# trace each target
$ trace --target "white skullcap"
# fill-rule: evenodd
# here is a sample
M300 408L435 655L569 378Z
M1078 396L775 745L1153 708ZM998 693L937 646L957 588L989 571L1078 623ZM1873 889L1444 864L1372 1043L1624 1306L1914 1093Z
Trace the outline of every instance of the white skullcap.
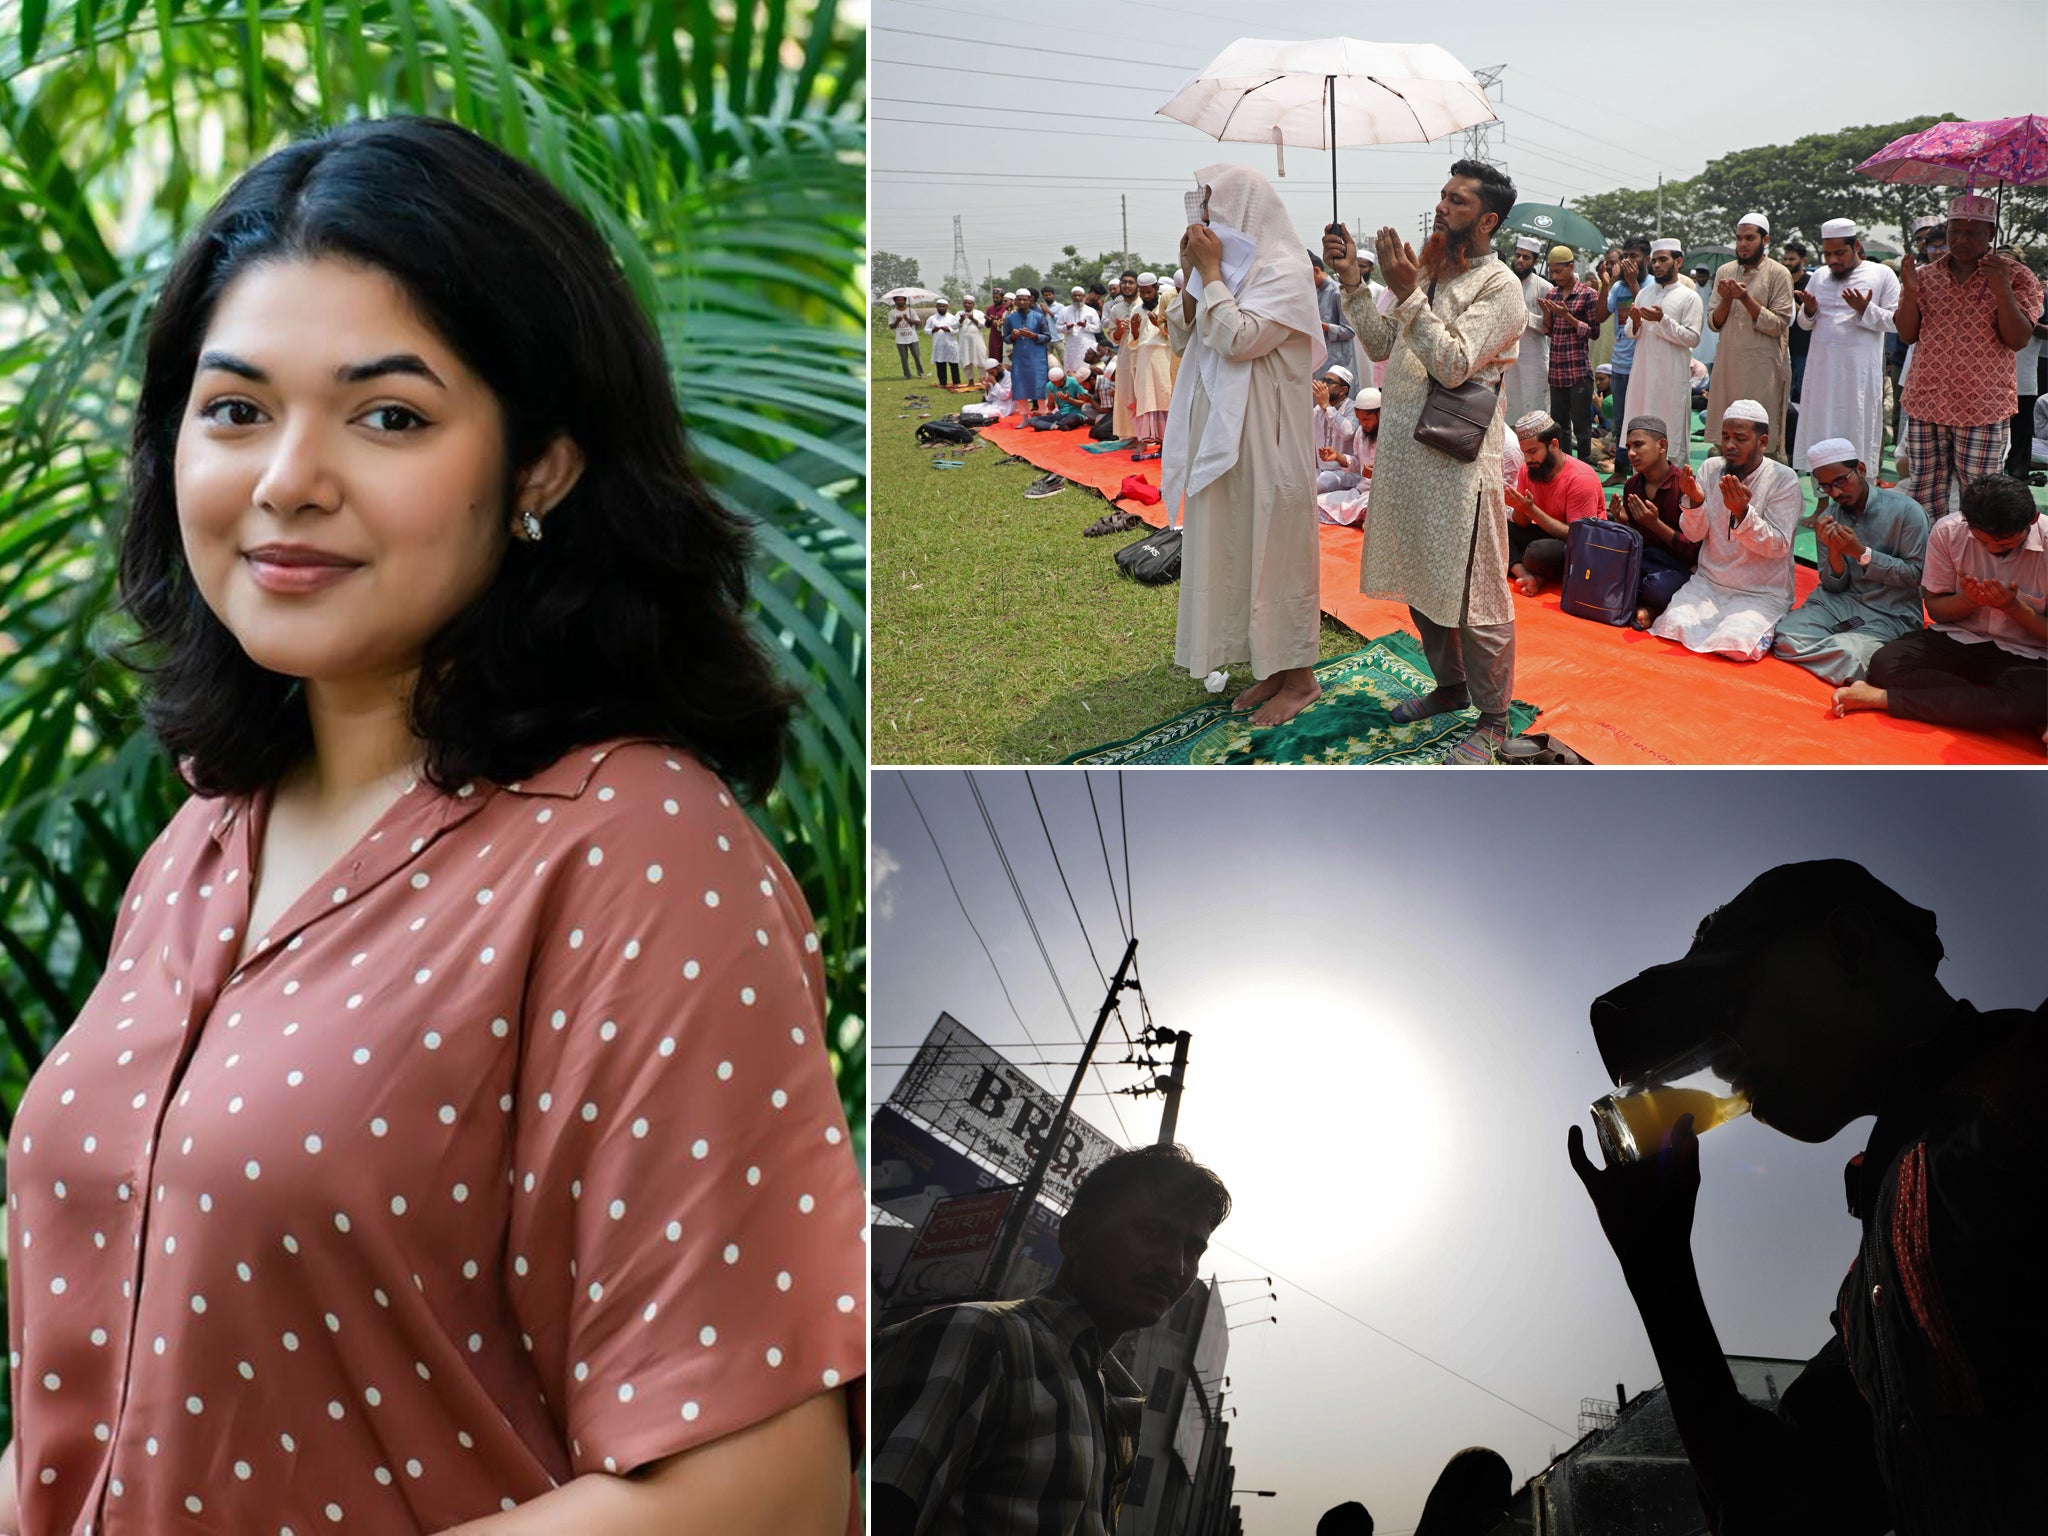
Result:
M1082 285L1075 284L1070 291L1074 294L1085 294L1086 290Z
M1369 387L1359 393L1356 399L1355 408L1360 411L1377 411L1381 409L1382 401L1382 391L1377 388Z
M1162 277L1157 285L1160 289L1178 292L1178 286L1173 277Z
M1013 300L1028 297L1035 297L1033 290L1026 288L1021 288L1010 294Z
M1682 252L1683 248L1681 242L1673 238L1666 238L1653 241L1651 245L1652 254L1668 252L1676 254Z
M1912 232L1915 237L1926 231L1945 227L1946 219L1940 215L1926 215L1915 219L1912 228Z
M1724 420L1741 420L1768 426L1770 418L1767 410L1762 404L1752 399L1742 399L1733 402L1726 407L1722 414Z
M1515 250L1541 254L1543 249L1542 242L1534 236L1522 235L1517 237L1515 244Z
M1333 365L1327 369L1326 377L1338 377L1348 388L1355 384L1355 377L1349 370L1340 365Z
M1076 365L1073 371L1073 376L1077 381L1087 379L1092 371L1089 365L1084 362Z
M1066 376L1064 369L1059 364L1052 364L1048 370L1048 378L1050 382L1062 382Z
M1770 225L1766 216L1760 212L1750 211L1736 221L1738 229L1743 225L1750 225L1755 227L1768 236L1770 230Z
M1156 286L1159 280L1156 274L1149 272L1140 272L1136 280L1140 286Z
M1831 438L1810 446L1807 452L1809 469L1815 469L1828 464L1860 462L1860 451L1856 444L1846 438Z
M1595 366L1594 371L1595 375L1604 374L1610 374L1614 371L1611 363L1603 363Z
M1826 239L1853 239L1858 237L1860 233L1859 227L1854 220L1845 218L1826 220L1821 227L1821 238Z
M1952 220L1972 220L1996 224L1997 220L1997 203L1991 198L1973 195L1960 195L1949 202L1948 217Z
M1513 430L1518 435L1536 435L1556 427L1555 419L1546 411L1538 409L1527 413L1513 424Z

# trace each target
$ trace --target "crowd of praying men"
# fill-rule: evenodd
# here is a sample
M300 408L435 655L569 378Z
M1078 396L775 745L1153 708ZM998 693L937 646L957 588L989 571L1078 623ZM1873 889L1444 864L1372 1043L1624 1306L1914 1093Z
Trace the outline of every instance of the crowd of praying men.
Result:
M1529 597L1562 578L1571 522L1594 516L1631 525L1644 543L1632 625L1699 651L1750 663L1772 655L1835 683L1833 706L1969 728L2048 732L2048 542L2029 484L2048 457L2048 364L2042 283L2011 247L1995 251L1996 203L1970 194L1914 224L1910 249L1891 265L1872 260L1854 220L1824 222L1817 266L1797 239L1772 256L1769 217L1750 211L1735 224L1732 260L1687 268L1680 240L1628 237L1596 256L1520 235L1510 258L1529 320L1502 386L1510 580ZM1127 270L1057 302L1053 288L1004 292L956 317L944 302L920 327L900 302L892 319L908 378L919 331L930 335L943 389L981 389L988 405L1021 415L1076 412L1089 426L1108 418L1137 461L1159 457L1176 360L1165 336L1174 280ZM1337 287L1311 252L1327 357L1313 385L1316 502L1321 521L1357 526L1368 514L1385 363L1361 362ZM1796 601L1795 539L1813 532L1818 586ZM1389 302L1364 251L1360 263L1381 313ZM1612 324L1612 358L1592 363L1602 327ZM1697 429L1709 455L1695 472L1692 449ZM1811 475L1815 507L1808 513L1800 472ZM1882 479L1889 442L1895 479Z

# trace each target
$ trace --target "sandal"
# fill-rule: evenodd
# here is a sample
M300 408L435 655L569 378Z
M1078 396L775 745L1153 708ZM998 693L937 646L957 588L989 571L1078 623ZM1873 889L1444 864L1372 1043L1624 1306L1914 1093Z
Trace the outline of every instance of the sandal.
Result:
M1122 532L1139 525L1143 521L1128 511L1116 510L1105 515L1083 530L1082 536L1091 538Z

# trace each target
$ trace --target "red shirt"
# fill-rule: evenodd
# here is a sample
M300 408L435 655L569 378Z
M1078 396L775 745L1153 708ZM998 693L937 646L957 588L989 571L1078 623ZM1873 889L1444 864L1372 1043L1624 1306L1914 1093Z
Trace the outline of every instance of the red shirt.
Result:
M1601 478L1591 464L1563 453L1554 443L1549 449L1552 463L1560 466L1548 481L1539 479L1532 470L1525 472L1525 487L1539 509L1550 517L1567 524L1583 517L1603 515L1605 503Z
M1903 409L1916 420L1952 427L1983 426L2008 420L2017 410L2015 349L2006 345L1996 330L1997 302L1981 267L1963 282L1955 278L1947 258L1918 270L1917 287L1921 324L1908 376ZM2006 261L2013 293L2022 315L2035 323L2042 313L2043 288L2039 279L2020 263ZM2006 260L1994 253L1984 261Z

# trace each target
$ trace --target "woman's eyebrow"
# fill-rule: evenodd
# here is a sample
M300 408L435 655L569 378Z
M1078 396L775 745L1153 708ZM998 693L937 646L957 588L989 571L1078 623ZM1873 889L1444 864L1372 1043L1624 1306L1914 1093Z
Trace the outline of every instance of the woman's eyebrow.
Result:
M366 362L347 364L336 370L335 378L338 383L352 384L391 374L405 374L419 377L440 388L447 389L446 385L418 354L396 353ZM217 369L260 383L269 383L268 375L255 365L230 353L210 349L200 355L197 366L200 370Z

